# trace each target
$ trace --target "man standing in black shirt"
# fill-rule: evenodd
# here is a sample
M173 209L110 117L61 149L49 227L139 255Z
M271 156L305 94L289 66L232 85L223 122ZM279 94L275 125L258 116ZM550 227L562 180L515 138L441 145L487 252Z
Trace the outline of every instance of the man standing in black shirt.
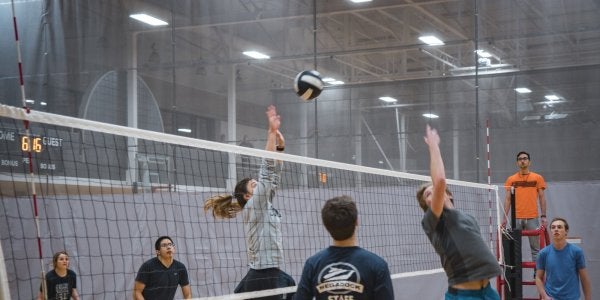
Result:
M140 268L135 280L133 298L135 300L144 300L154 299L161 300L174 298L178 285L180 285L184 299L191 299L191 287L189 281L187 270L184 264L174 259L175 245L170 237L166 236L160 236L155 243L156 257L145 262Z

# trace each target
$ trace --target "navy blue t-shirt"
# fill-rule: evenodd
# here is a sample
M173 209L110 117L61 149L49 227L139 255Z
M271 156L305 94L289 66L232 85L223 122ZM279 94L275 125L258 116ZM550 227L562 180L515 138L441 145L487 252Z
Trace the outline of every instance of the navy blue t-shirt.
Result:
M310 299L314 297L318 300L335 299L330 296L349 296L356 300L367 299L387 300L394 299L393 287L387 262L375 254L359 247L339 247L331 246L312 256L306 261L294 299Z
M46 278L47 292L48 300L61 299L71 299L72 290L77 288L76 273L68 268L67 271L67 275L63 277L59 276L54 269L46 273ZM42 291L42 287L40 287L40 291Z
M164 266L157 257L156 257L145 262L140 268L135 280L145 284L145 287L142 294L146 300L156 299L158 300L173 299L175 295L178 285L183 286L187 286L189 283L188 274L184 264L174 259L170 267Z

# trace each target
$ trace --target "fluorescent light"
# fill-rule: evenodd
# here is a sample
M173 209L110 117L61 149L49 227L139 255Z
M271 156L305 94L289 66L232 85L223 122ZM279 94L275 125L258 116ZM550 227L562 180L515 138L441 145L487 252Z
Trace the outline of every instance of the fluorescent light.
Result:
M342 85L346 83L343 81L341 81L331 77L327 77L322 79L323 82L333 85Z
M180 132L187 133L191 133L192 131L191 129L187 128L178 128L177 131Z
M481 67L490 67L491 65L491 60L489 58L485 58L481 57L479 58L478 59L478 66Z
M145 14L141 13L143 14L131 14L130 17L144 23L154 26L161 26L168 25L168 23L164 21L149 15Z
M444 42L442 41L438 38L434 36L422 36L418 39L425 43L431 46L444 45Z
M422 114L422 116L428 118L432 119L436 119L440 117L439 116L434 114L427 113L423 113L425 114Z
M552 112L551 114L545 115L544 114L544 119L549 120L561 119L566 117L569 115L565 113L556 113Z
M557 95L552 94L550 95L546 95L545 98L550 101L556 101L560 99Z
M40 102L41 107L42 106L46 106L47 104L48 103L41 101L43 102Z
M35 100L30 99L26 99L25 102L27 103L34 104L35 102Z
M392 97L386 96L382 96L384 97L379 97L379 100L381 100L388 103L392 103L397 102L397 99L396 99Z
M533 92L529 89L524 87L519 87L521 88L515 88L514 90L518 93L524 94L525 93L529 93Z
M480 50L482 49L475 51L479 57L485 58L489 58L493 56L492 54L484 50Z
M244 51L243 54L252 58L257 59L270 59L270 56L267 55L257 51Z
M370 2L373 0L349 0L354 3L359 3Z

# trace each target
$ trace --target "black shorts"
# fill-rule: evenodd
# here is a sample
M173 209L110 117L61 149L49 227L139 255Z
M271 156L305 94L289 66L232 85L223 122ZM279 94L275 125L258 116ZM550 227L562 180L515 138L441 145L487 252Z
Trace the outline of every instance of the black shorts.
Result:
M260 270L250 269L246 275L234 290L235 293L239 293L286 287L291 286L295 286L295 282L291 276L277 268L269 268ZM268 300L274 300L293 299L294 292L289 294L278 295L258 298L253 299Z

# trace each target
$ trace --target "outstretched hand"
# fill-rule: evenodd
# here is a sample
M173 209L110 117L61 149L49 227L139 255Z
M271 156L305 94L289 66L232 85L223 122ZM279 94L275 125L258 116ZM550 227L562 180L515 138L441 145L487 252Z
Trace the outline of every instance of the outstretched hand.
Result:
M277 113L276 109L274 105L270 105L267 109L266 114L268 119L269 127L269 131L274 132L278 132L281 123L280 118L280 117Z
M440 141L440 138L438 134L436 129L432 129L430 125L427 125L426 130L426 136L424 137L425 143L429 145L430 146L439 145Z

